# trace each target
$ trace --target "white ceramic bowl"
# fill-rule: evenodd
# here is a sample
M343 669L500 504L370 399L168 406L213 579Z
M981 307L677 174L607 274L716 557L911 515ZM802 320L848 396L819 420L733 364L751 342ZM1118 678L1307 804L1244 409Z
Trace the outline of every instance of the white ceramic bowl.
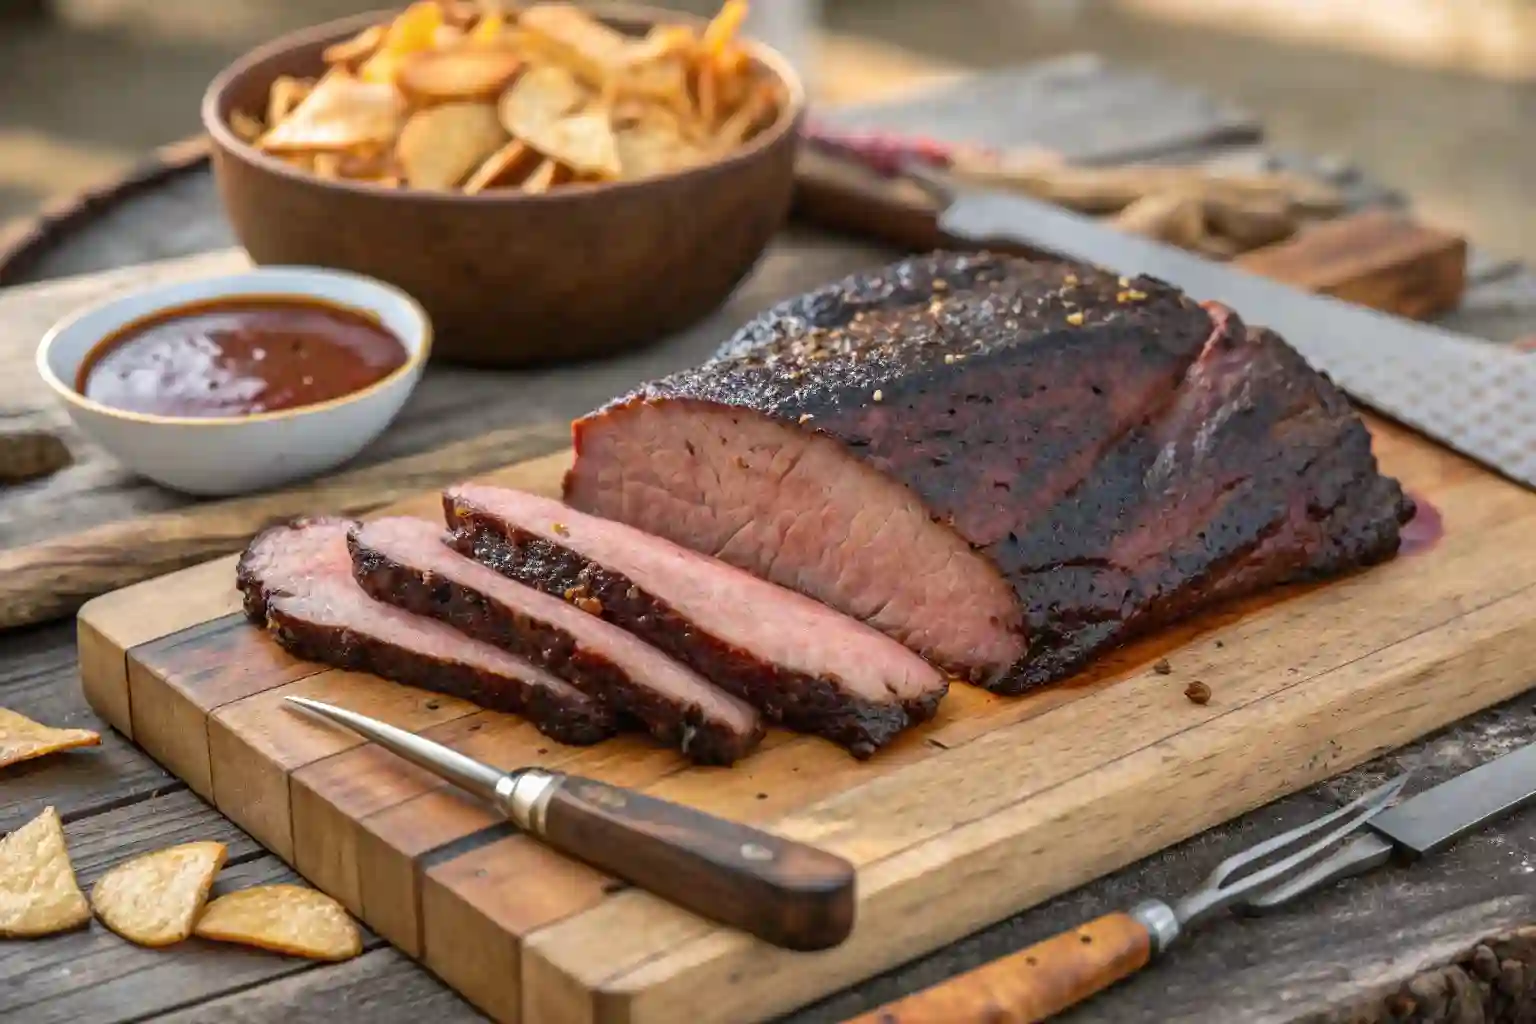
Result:
M64 404L77 428L131 469L168 488L198 496L225 496L273 488L314 476L345 462L376 438L397 415L422 374L431 348L432 332L427 314L413 298L395 287L361 275L313 267L272 266L230 275L159 285L79 311L54 326L42 340L37 353L37 371ZM100 341L130 324L172 308L234 296L308 297L372 314L407 347L407 362L387 377L363 390L315 405L241 417L202 418L152 415L118 410L83 397L74 387L82 361Z

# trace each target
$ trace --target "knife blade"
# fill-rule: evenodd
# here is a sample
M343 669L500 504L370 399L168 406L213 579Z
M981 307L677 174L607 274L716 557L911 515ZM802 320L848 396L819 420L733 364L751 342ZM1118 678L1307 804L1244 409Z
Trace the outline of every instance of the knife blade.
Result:
M1536 358L1431 325L1402 319L1332 297L1305 292L1229 265L1212 262L1182 249L1113 229L1079 214L1022 195L961 186L941 170L909 160L902 173L927 189L940 204L939 226L945 234L980 248L1006 243L1108 268L1126 276L1146 275L1177 286L1197 300L1220 302L1234 309L1247 324L1271 328L1356 401L1431 438L1525 486L1536 487Z
M746 931L768 942L791 950L821 950L840 944L852 931L855 912L855 871L847 861L823 850L681 805L591 779L531 766L507 773L426 738L350 710L303 697L288 696L288 703L355 731L406 760L449 781L489 803L524 832L565 853L715 921Z
M1243 910L1255 913L1273 912L1288 900L1309 890L1384 865L1395 855L1409 862L1442 850L1461 837L1536 803L1536 744L1530 744L1406 799L1366 821L1363 833L1346 846L1285 883L1242 905Z

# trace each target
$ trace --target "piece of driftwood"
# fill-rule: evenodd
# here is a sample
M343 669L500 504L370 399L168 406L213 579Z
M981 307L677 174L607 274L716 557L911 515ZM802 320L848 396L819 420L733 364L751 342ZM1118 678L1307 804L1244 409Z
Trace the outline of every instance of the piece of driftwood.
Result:
M1423 972L1397 986L1393 992L1329 1012L1318 1024L1528 1024L1536 1019L1536 927L1526 927L1486 937L1460 953L1452 963Z
M35 414L0 411L0 485L22 483L45 477L69 465L72 460L68 447L57 432L38 425L38 418Z
M305 514L355 515L430 488L442 487L516 460L521 455L540 453L564 441L567 429L560 425L495 431L429 452L329 476L300 487L212 502L119 520L11 550L0 550L0 629L33 624L70 614L88 599L140 579L161 575L241 547L267 525Z

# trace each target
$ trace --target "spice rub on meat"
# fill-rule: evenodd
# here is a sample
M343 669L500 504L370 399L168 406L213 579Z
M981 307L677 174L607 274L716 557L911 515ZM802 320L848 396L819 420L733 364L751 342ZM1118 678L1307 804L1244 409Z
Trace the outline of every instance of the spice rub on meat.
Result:
M751 707L637 637L573 605L508 578L446 546L443 525L409 517L391 517L353 526L348 539L355 578L367 594L412 613L438 620L469 636L527 659L569 681L606 708L641 721L654 736L703 764L729 764L748 754L764 735L760 717Z
M1413 508L1396 481L1379 473L1364 425L1341 394L1271 331L1249 329L1231 309L1198 303L1162 281L1123 278L1089 266L987 254L936 253L849 278L775 307L745 326L709 363L646 385L575 423L576 463L566 479L565 499L576 508L651 532L822 601L888 634L949 671L1008 694L1069 675L1105 649L1220 600L1290 581L1327 576L1391 557Z
M351 520L312 517L268 529L252 540L238 563L237 580L248 619L268 630L278 643L295 656L341 668L369 672L387 679L455 696L489 709L521 713L550 738L567 744L588 745L616 734L618 722L612 710L554 675L504 651L462 635L450 627L374 600L355 581L347 540Z
M863 758L889 742L910 725L930 718L947 689L945 677L923 659L870 627L813 600L661 538L612 521L585 515L555 500L508 489L468 484L449 489L443 499L455 547L499 572L634 633L791 728L827 737Z

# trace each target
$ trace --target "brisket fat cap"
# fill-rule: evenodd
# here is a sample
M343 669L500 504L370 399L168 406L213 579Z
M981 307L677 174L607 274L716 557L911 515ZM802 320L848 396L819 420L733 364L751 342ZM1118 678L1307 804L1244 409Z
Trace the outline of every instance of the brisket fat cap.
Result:
M550 738L569 744L591 744L616 734L618 722L613 713L557 677L505 652L462 635L436 621L413 615L372 599L355 583L347 537L353 521L318 516L271 527L255 537L240 558L236 573L247 616L295 656L455 696L487 708L521 713Z
M764 731L760 717L751 707L637 637L558 598L523 585L448 547L443 525L408 517L389 517L353 527L348 538L355 578L368 594L405 610L444 622L464 634L530 660L570 682L601 704L643 723L654 736L703 764L729 764L747 755L759 743Z
M1373 561L1395 552L1398 526L1412 511L1396 483L1378 474L1365 429L1339 393L1272 333L1249 331L1231 310L1198 304L1172 286L1147 278L1125 279L1085 265L982 254L936 253L848 279L776 307L743 328L710 363L647 385L575 423L577 460L565 483L570 504L668 537L826 602L888 633L955 674L1010 692L1067 674L1103 648L1223 596ZM1179 541L1178 552L1156 549L1151 538Z
M514 490L467 484L446 491L443 504L456 548L502 573L639 636L791 728L820 735L849 748L856 756L868 756L910 725L931 717L949 685L940 673L911 651L870 627L809 598L664 539L611 520L588 516L554 500Z

